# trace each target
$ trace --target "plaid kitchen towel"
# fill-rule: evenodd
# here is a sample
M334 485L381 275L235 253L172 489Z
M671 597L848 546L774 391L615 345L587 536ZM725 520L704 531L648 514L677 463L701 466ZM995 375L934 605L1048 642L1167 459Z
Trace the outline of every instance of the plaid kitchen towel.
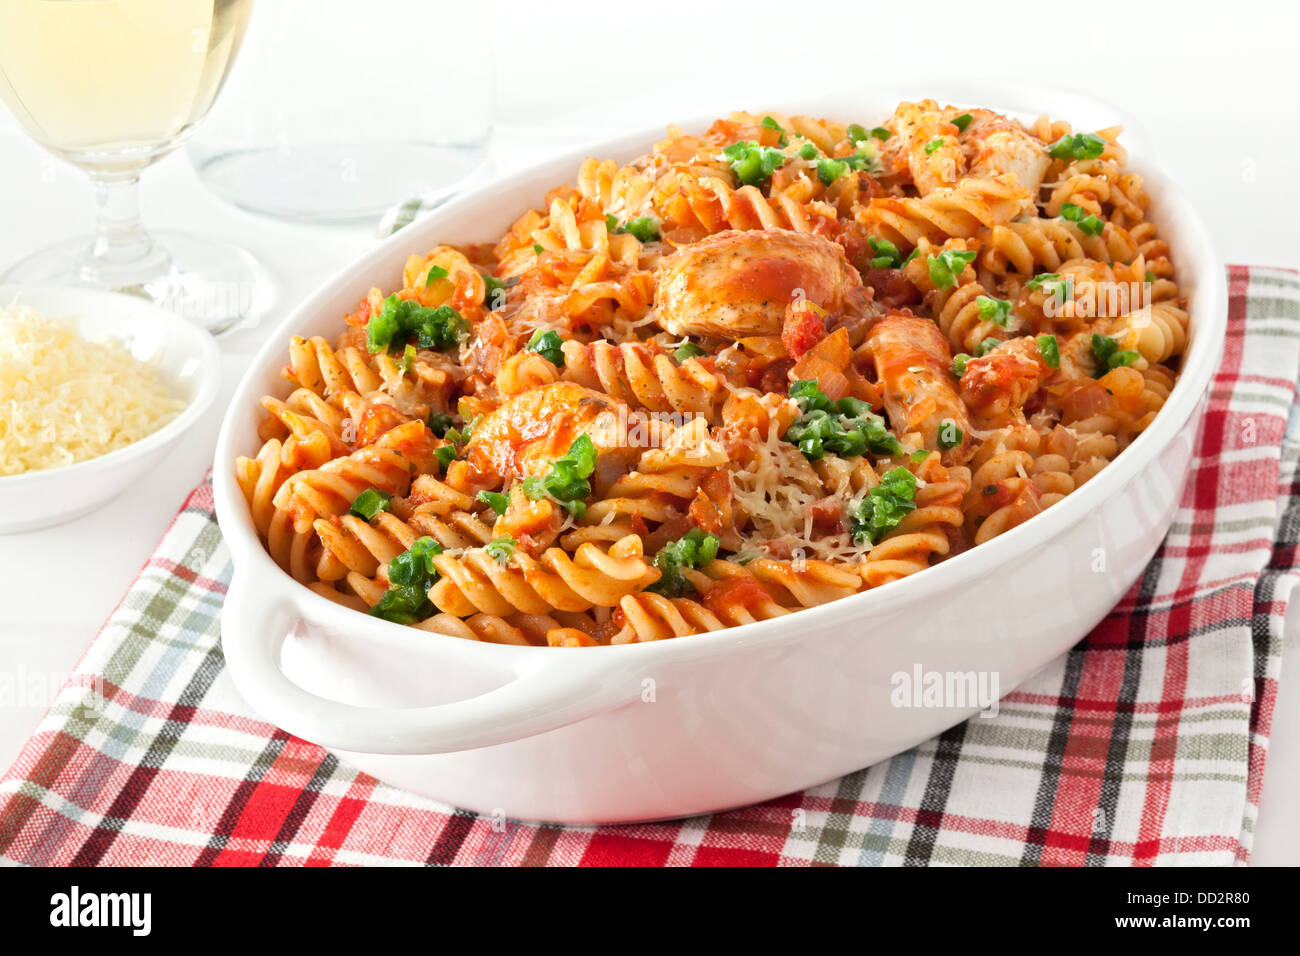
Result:
M210 484L195 491L0 786L0 860L22 864L651 864L1233 864L1247 861L1279 675L1284 613L1298 572L1300 419L1293 413L1300 360L1300 276L1283 270L1232 267L1228 339L1182 504L1168 537L1137 585L1089 637L1003 701L995 718L975 718L893 759L814 789L740 811L661 824L599 828L566 828L495 822L391 788L254 716L234 691L223 668L218 622L231 565L214 519Z

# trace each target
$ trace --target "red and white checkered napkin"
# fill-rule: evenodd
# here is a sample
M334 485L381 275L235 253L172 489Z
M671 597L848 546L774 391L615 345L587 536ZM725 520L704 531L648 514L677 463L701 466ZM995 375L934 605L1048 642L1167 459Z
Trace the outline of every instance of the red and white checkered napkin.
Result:
M1280 667L1283 617L1298 570L1300 421L1292 416L1300 367L1300 276L1276 269L1232 267L1228 339L1181 509L1165 542L1137 585L1091 636L1002 702L997 718L972 720L888 761L821 787L744 810L664 824L581 829L494 822L390 788L253 716L233 690L224 672L218 624L231 563L214 520L210 484L197 488L0 787L0 860L25 864L676 864L1173 863L1232 864L1248 857Z

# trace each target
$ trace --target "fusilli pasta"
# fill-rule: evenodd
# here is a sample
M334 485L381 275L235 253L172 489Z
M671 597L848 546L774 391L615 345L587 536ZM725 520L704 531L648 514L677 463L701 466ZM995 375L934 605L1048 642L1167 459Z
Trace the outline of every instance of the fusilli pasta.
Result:
M899 580L1022 524L1098 475L1156 417L1174 386L1190 323L1167 244L1148 217L1148 200L1114 129L1080 133L1043 116L1032 123L928 101L902 104L876 126L781 114L736 113L695 135L674 127L647 154L626 164L592 157L490 246L442 246L408 258L399 290L373 289L348 316L339 339L293 337L282 395L265 397L260 452L234 464L255 524L277 564L324 597L360 611L459 639L559 647L610 645L686 636L779 617Z

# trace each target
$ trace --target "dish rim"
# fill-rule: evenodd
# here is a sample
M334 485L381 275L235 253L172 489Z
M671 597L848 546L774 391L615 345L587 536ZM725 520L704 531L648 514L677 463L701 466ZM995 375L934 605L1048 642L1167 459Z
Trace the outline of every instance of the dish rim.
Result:
M1181 189L1150 156L1142 134L1123 140L1134 167L1157 192L1160 210L1177 210L1181 230L1177 242L1187 250L1176 266L1182 287L1195 275L1192 332L1175 387L1151 425L1101 472L1054 506L992 540L891 584L797 611L800 628L791 629L789 615L670 640L611 645L598 652L606 660L630 660L633 654L709 655L727 646L749 646L779 638L782 633L809 631L836 615L865 618L942 594L954 595L976 578L1039 547L1092 513L1100 503L1122 493L1132 480L1153 463L1190 420L1212 384L1227 326L1227 288L1223 264L1202 218ZM289 338L317 316L321 307L366 274L382 270L390 260L412 252L446 220L479 206L490 209L499 190L528 183L541 195L558 180L569 181L582 160L590 156L623 160L642 153L664 133L662 124L594 141L515 171L492 177L429 213L350 262L279 322L248 366L225 413L217 445L214 478L218 520L231 548L237 584L276 588L299 616L312 621L344 620L350 636L364 639L370 634L387 641L405 639L413 649L429 650L432 637L438 650L509 668L550 661L565 650L593 653L589 648L561 648L469 641L388 622L336 604L296 580L271 558L252 524L250 511L234 479L235 446L248 436L237 433L236 419L264 393L254 385L284 352ZM1129 115L1085 94L1042 86L991 87L980 83L943 84L920 81L908 85L925 87L928 96L956 105L978 106L1023 117L1027 111L1001 105L1033 96L1041 111L1057 115L1061 99L1125 121ZM900 97L894 90L840 89L771 106L781 112L818 110L821 102L844 99L856 93L866 99ZM717 116L711 113L676 122L685 129L705 128Z
M0 285L0 302L7 306L15 303L15 296L33 293L118 302L124 309L128 303L139 310L131 316L147 315L151 320L184 329L183 333L193 345L186 360L197 359L199 363L198 385L194 395L174 418L155 431L122 448L67 465L30 471L15 475L0 476L0 491L46 480L82 477L148 453L182 436L211 405L220 387L220 349L210 334L197 325L154 303L134 296L102 290L43 285ZM60 316L82 320L83 308L75 314Z

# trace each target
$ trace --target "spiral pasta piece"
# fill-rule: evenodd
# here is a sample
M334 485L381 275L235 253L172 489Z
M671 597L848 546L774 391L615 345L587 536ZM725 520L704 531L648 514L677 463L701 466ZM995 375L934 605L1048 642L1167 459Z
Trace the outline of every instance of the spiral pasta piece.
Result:
M865 586L871 589L924 570L935 560L949 554L952 539L958 535L964 521L962 502L971 484L970 471L964 467L944 468L936 455L929 455L916 470L925 483L918 488L914 499L915 507L881 542L873 547L857 569Z
M923 238L939 244L948 238L973 238L983 229L1002 224L1016 216L1029 196L1028 192L1006 176L985 179L967 179L952 187L936 188L926 196L909 198L889 197L874 198L858 216L858 220L872 236L909 248L915 247Z
M639 343L614 344L602 341L586 344L570 341L564 345L565 363L562 378L606 393L633 408L641 408L656 412L672 412L682 415L703 415L714 421L727 392L721 379L693 357L677 363L667 355Z
M307 532L318 515L342 514L362 492L372 487L391 494L405 494L413 477L432 450L427 429L422 422L408 422L385 433L372 445L361 448L344 457L334 459L317 468L299 472L289 477L278 489L273 500L275 507L291 515L297 532Z
M1137 351L1148 362L1154 364L1162 363L1182 353L1186 346L1189 318L1186 311L1168 302L1158 302L1147 308L1118 317L1107 333L1118 338L1121 348Z
M641 590L659 578L659 572L643 557L641 539L630 535L603 551L591 542L579 546L572 557L561 548L549 548L537 559L518 551L504 564L485 549L470 549L457 556L445 553L433 558L441 577L430 591L429 598L439 609L462 617L477 611L504 616L518 611L542 615L550 610L583 611L594 606L613 607L625 595Z
M624 626L609 640L611 644L633 643L665 639L719 630L728 626L706 607L695 600L684 598L671 599L654 593L643 592L624 596L618 603Z
M1076 223L1061 219L1041 219L1036 218L1009 222L981 231L976 238L981 247L979 262L981 269L1000 276L1012 273L1031 278L1036 272L1057 272L1066 262L1079 259L1091 259L1106 263L1130 261L1140 253L1140 245L1133 235L1123 228L1111 225L1098 235L1086 234Z

